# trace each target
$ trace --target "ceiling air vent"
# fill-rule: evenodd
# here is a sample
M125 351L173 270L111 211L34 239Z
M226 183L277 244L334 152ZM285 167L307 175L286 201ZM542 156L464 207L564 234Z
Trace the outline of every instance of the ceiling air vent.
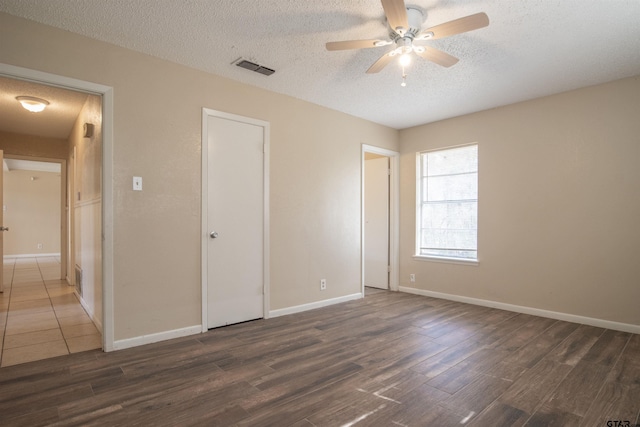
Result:
M242 68L249 70L268 76L276 72L275 70L265 67L247 60L240 58L233 63Z

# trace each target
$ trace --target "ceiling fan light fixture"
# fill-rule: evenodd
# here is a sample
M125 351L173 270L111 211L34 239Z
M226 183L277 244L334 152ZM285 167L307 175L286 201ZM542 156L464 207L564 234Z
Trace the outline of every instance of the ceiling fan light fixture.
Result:
M408 66L411 62L411 55L410 57L409 53L404 53L400 56L399 61L401 66L404 67Z
M43 99L27 96L19 96L15 98L22 106L22 107L31 112L40 112L44 110L49 104L49 102Z

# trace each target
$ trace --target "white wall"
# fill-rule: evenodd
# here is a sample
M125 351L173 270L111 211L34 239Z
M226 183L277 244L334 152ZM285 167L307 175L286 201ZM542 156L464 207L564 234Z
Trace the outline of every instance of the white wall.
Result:
M546 310L640 326L640 265L638 261L640 204L640 76L408 129L401 132L401 286ZM479 143L479 266L471 266L414 260L415 230L415 155L417 151L453 146L474 142ZM416 284L409 283L410 273L416 274Z

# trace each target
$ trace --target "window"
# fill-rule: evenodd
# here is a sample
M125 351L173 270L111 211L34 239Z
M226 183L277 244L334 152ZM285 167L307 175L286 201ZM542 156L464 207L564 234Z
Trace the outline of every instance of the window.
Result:
M417 211L416 256L477 261L477 222L478 192L478 145L475 144L434 151L417 153Z

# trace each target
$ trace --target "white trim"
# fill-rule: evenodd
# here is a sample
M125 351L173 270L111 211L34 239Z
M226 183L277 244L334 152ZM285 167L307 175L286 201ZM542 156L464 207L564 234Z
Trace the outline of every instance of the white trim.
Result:
M263 171L263 195L264 199L263 224L263 315L265 319L269 318L270 302L270 211L270 123L265 121L261 121L264 130L263 137L264 150Z
M103 333L102 320L103 319L100 319L95 316L95 312L91 310L91 308L80 295L76 292L74 292L80 303L85 310L87 312L97 328L101 334Z
M5 260L9 259L26 258L47 257L59 257L62 255L59 253L39 253L35 254L28 254L6 255L2 255Z
M488 300L462 296L408 287L400 287L399 291L413 294L437 298L504 310L559 320L582 324L620 331L638 334L640 334L640 325L629 324L582 316L517 305Z
M416 185L415 204L414 243L414 259L431 260L442 262L458 263L467 262L478 262L479 256L479 242L478 238L479 232L477 224L479 216L478 207L476 210L476 259L467 259L442 256L421 255L421 228L417 225L422 221L423 197L422 191L423 173L422 155L443 151L455 150L462 148L475 146L477 155L476 162L476 181L479 180L479 142L473 142L454 146L438 148L415 152L415 181ZM479 181L478 181L476 191L476 203L479 207ZM467 201L472 199L464 199ZM427 175L427 182L429 178Z
M102 96L102 150L102 169L103 179L102 198L104 202L102 206L102 234L103 238L102 255L103 295L103 351L114 351L114 318L113 311L114 299L113 266L113 143L114 92L112 87L58 75L6 64L0 63L0 75L73 90L97 94Z
M269 317L277 317L292 314L298 313L328 306L340 303L363 298L363 293L360 293L353 294L334 298L315 302L296 306L289 307L281 309L274 310L269 312Z
M399 182L400 158L400 153L398 152L365 144L362 144L361 161L361 292L364 296L364 237L365 231L364 208L364 180L365 153L371 153L381 155L389 158L390 162L390 184L389 189L390 193L389 212L389 256L390 260L389 287L391 291L397 291L399 284L399 216L400 209L399 200L400 189Z
M201 296L201 332L205 333L208 329L208 259L207 230L208 192L208 115L207 108L202 108L202 114L201 155Z
M103 293L103 351L115 351L114 302L114 190L113 186L114 178L113 168L114 164L113 156L114 140L114 95L113 88L108 88L102 92L103 105L102 110L103 154L102 163L102 171L103 175L102 184L102 229L103 235L102 258Z
M269 230L270 224L269 209L270 195L269 191L270 185L269 179L270 173L269 165L270 161L270 122L210 109L203 107L202 112L201 159L201 255L202 311L201 315L202 321L201 332L206 332L208 328L208 277L207 273L208 259L208 245L209 237L207 220L208 212L208 117L215 117L263 127L263 134L264 153L263 160L263 317L268 319L270 306L270 237Z
M414 255L413 259L417 261L428 261L445 263L454 264L474 266L478 266L480 261L472 259L454 258L440 257L421 255Z
M113 344L113 350L120 350L144 345L192 335L201 334L201 325L195 325L193 326L187 327L163 332L140 336L132 338L115 341Z
M51 163L55 163L60 165L60 172L61 176L60 187L60 255L60 279L65 280L68 276L67 268L69 252L66 249L68 245L67 202L67 184L68 178L67 159L61 159L36 156L6 154L3 159L11 159ZM45 254L39 256L49 256Z

